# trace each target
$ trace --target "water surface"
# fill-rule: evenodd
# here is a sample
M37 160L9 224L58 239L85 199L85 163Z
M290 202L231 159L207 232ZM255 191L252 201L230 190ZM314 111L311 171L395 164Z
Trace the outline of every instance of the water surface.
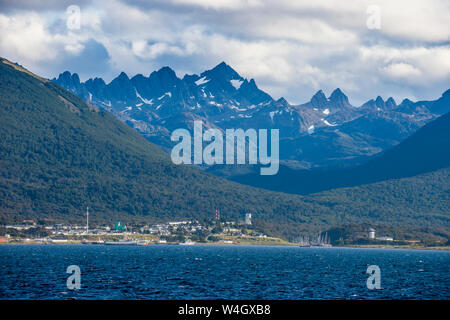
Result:
M450 299L450 252L440 251L381 249L274 247L262 246L185 246L163 245L136 246L72 245L1 245L0 250L0 299L227 299ZM69 265L78 265L81 270L81 289L77 291L67 289L66 282L68 275L65 271ZM366 272L368 265L378 265L381 270L381 290L367 290L366 281L369 276Z

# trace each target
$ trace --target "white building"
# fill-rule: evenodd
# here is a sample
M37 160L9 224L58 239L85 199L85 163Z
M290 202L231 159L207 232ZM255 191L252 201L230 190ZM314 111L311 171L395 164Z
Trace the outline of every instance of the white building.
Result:
M375 238L378 240L383 241L393 241L393 238L392 237L384 236L382 237Z
M369 234L368 232L369 239L375 239L375 229L371 228L369 228Z
M252 216L251 213L246 213L245 218L245 223L246 225L250 225L252 224L251 220Z

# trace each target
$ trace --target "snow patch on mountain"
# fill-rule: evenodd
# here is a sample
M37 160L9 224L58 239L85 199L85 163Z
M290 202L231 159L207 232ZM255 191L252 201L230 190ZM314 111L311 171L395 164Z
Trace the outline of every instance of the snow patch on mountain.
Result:
M223 105L214 101L209 101L209 104L214 105L220 107Z
M337 126L337 124L332 124L327 121L328 120L322 119L321 119L324 123L325 124L328 126Z
M157 99L160 100L164 98L166 96L168 96L170 98L172 96L171 92L167 92L165 93Z
M198 86L202 85L210 81L209 79L206 79L206 77L203 77L198 80L196 82L195 80L195 84Z
M243 82L242 80L230 80L231 83L236 90L238 90L241 86Z
M127 111L131 111L133 109L131 108L133 107L129 106L127 107L122 111L120 112L123 113Z
M237 110L239 112L247 111L248 110L244 108L240 108L236 106L232 105L230 105L229 108L232 109Z
M276 112L275 111L271 111L270 113L269 111L269 116L270 116L272 123L273 121L274 115Z
M148 100L142 97L139 93L135 87L135 92L137 97L144 103L148 104L152 104L152 101L150 100Z

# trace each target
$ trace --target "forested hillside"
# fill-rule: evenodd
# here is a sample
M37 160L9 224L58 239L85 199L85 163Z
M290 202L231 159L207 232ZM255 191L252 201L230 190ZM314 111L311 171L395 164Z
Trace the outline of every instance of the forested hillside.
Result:
M413 233L420 227L427 227L429 234L449 231L448 169L421 176L347 189L337 190L305 197L272 192L240 185L190 167L173 165L167 155L136 132L109 114L85 103L81 99L55 84L32 74L19 66L2 59L0 65L0 222L21 221L26 218L77 223L83 221L82 211L89 204L92 222L111 222L119 218L125 221L144 221L149 222L187 218L201 219L212 218L217 208L225 219L241 220L246 212L253 212L256 226L270 234L293 238L301 233L314 232L347 223L389 224Z

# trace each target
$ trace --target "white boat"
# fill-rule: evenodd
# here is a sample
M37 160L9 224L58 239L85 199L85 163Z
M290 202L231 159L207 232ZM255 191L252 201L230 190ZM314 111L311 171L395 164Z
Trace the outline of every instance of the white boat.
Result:
M123 241L107 241L103 243L106 245L137 245L137 241L125 240L121 240Z
M186 241L178 244L181 245L193 245L196 243L191 240L189 239L186 240L184 240Z
M66 243L69 241L66 239L49 239L50 242L53 243L59 244L62 243Z

